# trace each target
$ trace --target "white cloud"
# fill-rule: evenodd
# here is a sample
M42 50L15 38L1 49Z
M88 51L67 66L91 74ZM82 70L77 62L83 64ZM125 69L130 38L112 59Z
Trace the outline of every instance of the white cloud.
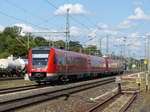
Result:
M73 25L70 29L70 35L73 36L79 36L80 34L80 29L74 26Z
M138 7L139 8L136 8L134 12L135 12L135 15L132 15L128 16L128 19L135 20L150 20L150 15L145 14L143 10L142 9Z
M57 30L52 29L47 31L45 30L37 30L33 28L32 27L25 24L15 24L12 26L17 26L22 28L21 36L22 35L23 36L26 34L23 32L57 32ZM42 36L46 39L48 40L52 38L53 38L54 41L61 40L65 40L65 36L63 36L60 34L54 34L51 36L46 35L48 34L40 33L35 33L35 35ZM80 34L80 29L74 26L70 27L70 35L73 36L79 36Z
M94 29L90 31L89 32L87 36L91 38L89 39L95 38L98 32L98 30L96 29Z
M119 33L115 30L104 30L104 33L110 35L117 35ZM103 33L103 32L102 31L102 33Z
M150 36L150 32L148 32L147 34L146 32L146 36Z
M108 28L108 25L106 24L99 24L99 27L102 29L104 29Z
M17 26L22 28L22 30L21 35L24 36L26 34L23 32L32 32L36 30L32 28L32 27L25 24L15 24L12 26Z
M14 24L14 26L16 26L21 27L23 32L31 32L35 30L32 28L32 27L25 24Z
M143 36L138 33L139 32L135 32L128 35L128 37L132 39L142 38Z
M0 25L0 31L3 31L4 30L4 26Z
M126 46L132 50L133 51L139 50L143 47L144 41L143 40L141 41L142 38L146 36L145 35L141 35L139 32L135 32L130 34L126 37L128 37L126 42Z
M88 12L84 9L83 5L79 4L64 4L64 5L59 7L54 13L56 15L63 15L67 13L67 9L69 9L69 13L71 14L80 15L84 14L88 14Z
M117 35L118 33L119 32L115 30L111 30L107 29L105 30L99 30L97 34L100 35Z
M89 31L88 36L93 38L97 36L97 35L101 36L112 35L117 35L118 33L119 32L115 30L105 29L101 30L97 29L92 29L94 30Z
M124 41L125 40L127 39L124 37L118 37L120 38L116 38L116 41L119 43Z
M116 29L120 30L127 29L131 28L132 27L137 25L129 20L124 20L123 22L118 25Z
M133 5L138 6L142 6L143 4L143 2L139 1L135 1L134 0Z
M132 45L132 46L136 47L141 46L141 42L139 41L135 41L137 42L133 42Z
M126 46L128 50L129 48L131 52L132 50L132 52L135 51L137 52L139 49L141 52L141 55L143 50L141 51L141 46L143 46L143 43L141 41L137 40L135 40L137 41L133 40L129 42L129 44L128 42Z
M66 41L66 37L61 35L55 35L51 36L49 35L45 35L44 38L51 41L52 40L53 41L57 41L61 40Z

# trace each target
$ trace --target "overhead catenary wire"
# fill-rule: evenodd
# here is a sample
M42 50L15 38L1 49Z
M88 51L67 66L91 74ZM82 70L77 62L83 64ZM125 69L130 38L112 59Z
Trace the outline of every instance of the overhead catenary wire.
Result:
M0 15L1 14L8 17L18 21L21 21L31 25L38 28L42 29L49 30L49 28L41 27L40 25L34 24L28 21L14 16L10 15L9 15L6 13L2 11L0 11ZM33 16L38 16L34 14L33 14L29 11L12 2L11 0L11 2L8 0L5 1L17 8L22 10L22 11L27 13ZM81 25L87 29L90 30L90 27L87 25L86 25L78 20L72 16L70 18L75 22ZM45 1L54 8L57 9L57 8L54 4L47 0L43 0Z
M33 17L36 17L34 18L41 20L39 21L43 21L39 24L37 25L43 25L41 24L49 22L49 20L51 20L55 18L57 16L53 16L47 19L43 19L43 18L39 16L34 13L33 13L30 11L29 11L26 9L20 6L12 1L8 0L5 0L5 2L6 2L10 5L28 14ZM51 25L52 23L55 27L54 23L51 22Z
M81 25L85 28L89 30L90 30L90 27L81 22L75 18L71 15L70 14L70 19L77 23L77 24ZM52 3L48 0L43 0L46 2L52 7L55 9L57 9L57 7Z
M55 9L57 9L57 7L52 3L48 0L44 0L45 2L49 4L49 5Z
M94 23L92 22L94 21L92 21L87 17L85 15L81 15L89 22L90 22L91 26L98 28L98 26ZM44 1L47 1L53 8L57 9L57 8L54 4L47 0ZM81 26L85 26L87 29L87 25L86 25L82 23L77 20L74 20L78 23L83 25ZM67 3L69 3L69 0L67 0ZM88 27L88 29L89 29L89 28Z
M20 6L13 2L8 0L5 0L5 2L6 2L10 5L28 14L33 17L36 17L34 18L44 21L41 23L45 23L43 22L47 23L48 21L48 19L46 20L41 17L40 17L33 13ZM40 26L42 24L37 24Z
M0 10L0 14L8 17L15 20L19 21L24 22L33 26L37 28L39 28L45 30L51 30L48 28L42 27L38 25L25 20L19 18L11 15L9 15L4 12Z
M27 21L13 16L7 14L0 10L0 14L8 17L15 20L24 22L38 28L48 30L50 29L46 28L40 26ZM25 47L27 46L17 38L16 39L19 43Z
M81 25L87 29L90 30L89 26L88 26L76 19L71 15L70 14L70 19L71 19L77 23ZM52 7L55 9L57 9L57 7L52 3L48 0L43 0L46 2Z
M95 28L100 29L97 24L96 24L87 16L86 15L82 15L82 17L83 17L90 23L92 27L97 27Z
M90 28L86 25L78 20L72 16L69 17L75 22L81 25L87 29L90 30Z
M81 22L71 15L70 14L70 19L77 23L78 24L89 30L91 30L91 28L87 25L86 25L82 22ZM52 3L48 0L43 0L45 1L52 7L55 9L57 9L57 7ZM87 41L87 42L92 40L96 38L92 38ZM94 24L91 24L96 27L98 27ZM88 20L89 20L89 19L88 18ZM90 21L90 23L91 23L91 22Z

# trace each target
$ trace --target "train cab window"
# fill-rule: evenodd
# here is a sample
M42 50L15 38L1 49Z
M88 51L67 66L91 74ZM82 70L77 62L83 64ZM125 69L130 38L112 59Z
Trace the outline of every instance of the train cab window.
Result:
M46 67L48 62L48 58L50 51L51 50L32 50L32 66L35 67Z
M32 61L32 66L35 67L46 67L47 66L48 58L33 58Z

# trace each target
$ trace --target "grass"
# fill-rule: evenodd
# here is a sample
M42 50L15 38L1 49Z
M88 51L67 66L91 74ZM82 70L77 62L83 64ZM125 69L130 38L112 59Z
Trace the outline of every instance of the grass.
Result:
M13 87L24 86L36 84L35 82L26 80L14 80L12 81L0 81L0 88L6 88Z
M150 74L148 76L149 85L149 89L147 92L146 89L146 83L145 78L142 79L140 86L140 88L139 87L137 83L135 82L127 82L120 84L122 85L122 89L130 89L128 88L140 89L140 91L140 92L137 98L138 105L139 106L134 108L136 109L132 112L150 112ZM146 76L142 76L144 77Z

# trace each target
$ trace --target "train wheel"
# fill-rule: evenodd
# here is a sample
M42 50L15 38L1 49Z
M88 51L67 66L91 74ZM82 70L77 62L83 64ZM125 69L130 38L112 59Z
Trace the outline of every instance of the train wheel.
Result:
M41 85L41 82L39 81L37 81L38 85Z
M69 78L66 76L61 76L60 79L61 81L65 82L69 81Z
M45 87L47 84L47 82L44 82Z

